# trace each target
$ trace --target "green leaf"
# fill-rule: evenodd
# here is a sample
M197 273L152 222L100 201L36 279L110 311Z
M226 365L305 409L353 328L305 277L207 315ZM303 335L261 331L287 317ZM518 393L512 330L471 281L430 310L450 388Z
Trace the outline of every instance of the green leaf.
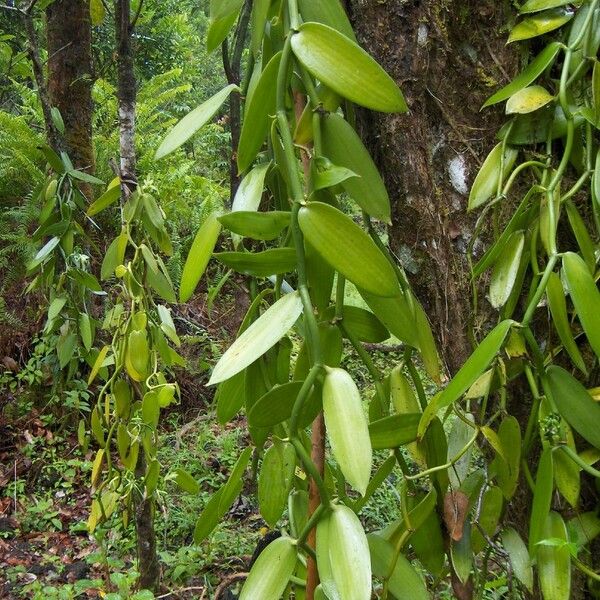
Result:
M520 7L519 12L522 14L531 13L549 9L564 6L568 4L573 4L572 0L528 0ZM575 4L579 4L582 2L575 2Z
M313 110L311 104L307 103L299 119L298 119L294 133L294 143L301 145L308 145L313 139ZM316 86L316 91L323 110L330 113L334 113L339 106L342 99L338 94L321 83ZM323 117L319 122L323 123Z
M265 178L271 162L260 164L256 166L244 176L236 192L231 209L232 213L239 211L257 211L261 201L265 184Z
M492 150L486 158L473 183L470 193L468 203L468 210L472 210L479 207L485 203L496 194L498 187L499 180L504 178L510 170L516 159L518 152L517 150L507 146L503 158L502 151L502 143L498 143Z
M565 204L566 206L568 219L572 230L575 236L582 255L590 272L594 272L596 263L595 252L595 246L592 240L582 217L572 201L568 200Z
M344 305L342 311L342 323L345 328L360 341L368 343L377 343L382 342L390 337L390 333L377 317L371 312L365 309L351 305ZM323 321L333 321L335 317L335 306L329 306L322 314Z
M286 420L290 417L294 403L304 381L294 381L275 386L260 398L252 407L248 414L248 421L251 426L260 427L271 427Z
M281 52L277 52L266 65L252 94L247 98L246 109L239 140L237 159L239 173L246 171L258 153L268 133L272 116L275 112L277 75L281 58Z
M600 115L600 63L597 59L594 63L592 78L592 96L595 114L598 116Z
M505 110L506 114L525 114L533 112L544 106L555 99L544 87L537 85L533 86L525 87L514 94L508 99Z
M60 336L56 344L56 350L59 361L59 366L63 370L73 357L76 347L77 337L75 333L70 333L65 335Z
M272 248L264 251L255 253L245 252L220 252L213 255L218 261L237 272L256 277L267 277L271 275L281 274L291 272L296 268L296 253L294 248Z
M336 208L320 202L312 202L300 208L298 220L301 230L308 241L330 265L359 287L376 296L392 297L398 295L399 287L393 267L367 234L349 218Z
M161 143L156 153L155 158L160 159L176 150L186 142L201 128L213 118L222 105L233 91L239 92L239 87L234 84L230 84L195 109L180 120L165 137Z
M217 405L217 419L220 424L224 424L231 420L239 411L244 404L245 396L245 373L242 371L219 384L215 397Z
M261 46L269 10L271 4L271 0L255 0L252 4L251 23L250 21L251 36L250 47L252 54L256 57L260 54Z
M329 527L332 517L331 513L327 513L317 522L316 535L316 560L320 582L320 584L326 596L327 600L342 600L335 581L330 558L330 552L331 544L329 536Z
M221 225L217 219L216 213L211 213L206 219L198 231L195 237L189 252L183 269L180 286L179 295L180 302L187 302L192 295L206 268L213 252L221 229Z
M401 91L393 80L377 63L371 56L351 40L334 29L320 23L311 22L301 25L298 32L291 37L292 50L298 59L311 74L333 90L349 100L365 107L384 112L407 112L407 106Z
M533 590L533 571L527 547L517 532L514 528L509 527L502 532L501 536L502 544L508 555L515 576L526 588L531 593Z
M363 210L373 217L388 223L390 222L390 206L388 194L383 181L369 153L363 144L359 136L348 122L338 114L331 113L321 118L323 153L334 163L349 170L357 175L342 182L344 190L352 197Z
M176 295L170 280L161 272L155 273L149 268L146 273L147 280L152 289L163 299L170 303L176 303Z
M196 523L194 533L194 540L195 544L200 544L215 528L230 508L233 502L242 489L243 483L242 477L245 471L252 453L252 448L248 447L242 453L235 464L227 481L222 488L213 495L203 510Z
M583 259L573 252L568 252L563 255L563 267L572 300L579 318L589 342L597 356L600 357L600 321L597 317L600 313L600 293L592 276Z
M600 430L597 425L600 421L600 404L594 401L584 386L568 372L560 367L551 364L546 371L546 375L553 399L562 417L585 439L595 447L600 449Z
M61 239L57 237L52 237L38 252L28 266L28 270L32 269L43 262L52 252L58 245Z
M423 414L419 427L419 437L421 437L438 410L453 403L464 394L483 372L487 369L502 347L508 333L515 321L505 320L494 327L482 341L442 392L431 400Z
M546 526L546 522L550 511L554 477L553 476L553 462L552 449L547 446L543 451L539 462L536 477L530 520L529 531L529 553L533 558L538 550L537 544L544 536L544 530Z
M298 291L283 296L265 312L240 335L224 354L215 367L212 374L208 385L212 385L228 379L248 366L278 342L294 324L302 312L302 304Z
M329 559L331 567L331 573L341 600L365 600L371 598L371 562L368 542L360 521L353 511L344 505L337 505L333 509L328 519L328 534L327 538ZM327 590L324 586L327 596L331 597ZM319 546L319 538L317 534L317 546Z
M502 513L504 502L503 494L499 487L495 486L490 486L485 492L482 500L481 509L479 516L479 524L488 537L492 539L495 537L496 529ZM477 527L471 531L471 546L474 553L477 554L486 547L487 542Z
M372 448L376 450L388 448L396 448L414 442L417 438L417 430L422 413L406 413L393 415L374 421L369 424L369 432Z
M509 415L502 420L498 430L498 436L501 445L502 451L501 455L496 457L493 464L495 468L497 482L505 498L508 500L513 496L516 490L518 482L521 457L521 433L519 424L516 418Z
M301 16L305 22L316 22L321 23L335 29L356 43L356 38L354 32L340 0L299 0L298 4Z
M196 495L200 492L200 487L198 483L194 477L188 472L181 468L175 470L173 478L174 480L181 489L191 494Z
M466 413L465 418L473 424L473 426L469 426L463 419L456 418L448 435L448 448L447 452L448 462L452 461L466 447L474 432L474 417L471 413ZM454 462L453 467L448 471L451 487L456 490L459 489L469 472L472 454L472 447L465 452L458 461Z
M84 348L89 352L92 346L93 341L92 324L89 315L86 313L79 313L78 326L80 335Z
M111 205L119 199L121 195L121 190L119 185L115 185L110 187L89 206L86 214L91 217L97 214Z
M349 483L364 496L369 481L372 464L372 452L368 424L363 409L359 391L351 376L341 368L327 368L326 374L323 385L323 410L326 427L333 454L342 472Z
M207 51L210 53L218 47L224 41L236 20L245 0L211 0L210 5L210 18L206 41L207 47Z
M369 545L373 574L380 579L388 581L388 588L397 600L428 600L430 596L422 579L417 573L409 561L402 553L398 554L392 544L378 535L370 534L367 537Z
M565 541L565 545L539 545L537 549L537 555L538 573L543 600L569 600L571 596L571 559L568 544L567 529L561 516L552 510L547 516L543 524L541 539L555 539Z
M296 455L293 445L288 442L275 441L273 445L265 452L258 480L258 498L260 513L263 518L270 527L274 528L281 517L286 506L288 497L292 486L296 463Z
M248 237L253 239L270 241L277 238L285 228L289 226L291 219L291 213L287 211L271 211L267 212L237 211L219 217L220 223L229 230L244 237Z
M536 80L553 62L561 48L561 42L552 42L541 52L536 57L523 71L508 84L493 95L483 104L482 108L490 106L506 100Z
M320 190L336 186L351 178L356 178L358 174L345 167L336 165L324 156L316 156L311 163L312 170L311 174L313 183L314 190Z
M104 181L85 172L73 169L68 171L68 175L73 178L87 183L98 185L104 185L105 183Z
M283 536L271 542L260 554L252 567L240 594L240 600L280 600L296 567L297 558L296 542L287 536Z
M106 251L101 267L101 279L104 281L108 279L114 275L115 268L123 263L128 239L127 234L122 233L113 240Z
M90 0L90 10L91 22L92 26L97 26L101 25L105 17L106 12L102 0Z
M558 8L539 13L528 17L517 24L511 31L508 41L508 43L528 39L539 36L554 30L560 27L572 19L574 12L568 9Z
M600 519L594 511L577 514L572 517L567 523L568 536L569 542L573 543L580 548L588 544L600 534Z
M492 272L491 278L489 295L492 306L497 309L503 306L507 302L515 283L520 264L524 246L524 235L522 231L517 231L512 234L497 261Z
M471 547L471 522L467 520L464 525L463 535L460 540L456 541L452 540L451 543L450 556L455 573L461 582L465 584L469 578L473 567L473 551Z
M587 374L587 370L579 349L574 339L568 316L566 302L562 283L558 274L552 272L549 277L546 290L547 301L551 314L554 326L564 347L574 364L585 374Z
M110 345L105 345L100 351L94 363L91 371L87 381L88 387L93 381L102 367L105 359L107 355L110 348Z

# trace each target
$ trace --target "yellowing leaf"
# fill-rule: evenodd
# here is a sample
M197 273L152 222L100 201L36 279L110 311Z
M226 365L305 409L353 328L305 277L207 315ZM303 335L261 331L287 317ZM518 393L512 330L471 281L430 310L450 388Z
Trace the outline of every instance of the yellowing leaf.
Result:
M538 85L523 88L511 96L508 100L506 106L506 114L524 114L532 112L544 106L555 99L546 89Z
M509 43L539 36L559 28L570 20L574 15L573 10L562 8L557 8L535 14L526 18L517 24L511 31L508 41Z
M519 231L512 234L496 263L492 272L489 294L490 302L494 308L500 308L506 303L511 293L516 280L520 264L524 246L524 236L523 232Z

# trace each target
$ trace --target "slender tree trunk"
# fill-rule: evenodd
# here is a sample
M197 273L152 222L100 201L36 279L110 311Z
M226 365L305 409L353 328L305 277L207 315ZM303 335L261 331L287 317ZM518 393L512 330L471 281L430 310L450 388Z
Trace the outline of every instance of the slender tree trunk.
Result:
M465 215L469 188L482 160L494 144L494 137L501 121L500 109L479 113L480 107L492 91L508 81L507 73L515 74L516 62L512 47L505 47L506 35L502 27L510 15L510 4L496 1L425 0L420 2L363 0L346 2L359 39L400 85L406 97L410 112L404 115L361 114L364 136L380 167L391 196L393 220L390 236L392 249L406 270L417 295L431 320L443 359L450 373L456 372L470 353L471 347L467 333L471 324L469 277L466 253L474 222Z
M47 26L48 71L48 91L50 104L60 111L65 127L64 141L66 150L75 167L82 171L93 172L95 165L92 137L92 100L91 93L92 83L91 26L89 2L81 0L55 0L46 8Z
M134 49L132 43L132 32L139 12L132 19L130 4L130 0L115 0L115 26L117 51L119 132L120 136L120 171L122 200L126 200L137 187L135 141L136 95L136 82L134 70ZM135 499L135 520L139 577L138 588L157 591L160 578L160 565L158 560L154 520L156 508L154 498L139 494ZM140 452L136 469L136 475L141 482L146 472L146 464L144 453ZM143 7L141 2L138 11Z

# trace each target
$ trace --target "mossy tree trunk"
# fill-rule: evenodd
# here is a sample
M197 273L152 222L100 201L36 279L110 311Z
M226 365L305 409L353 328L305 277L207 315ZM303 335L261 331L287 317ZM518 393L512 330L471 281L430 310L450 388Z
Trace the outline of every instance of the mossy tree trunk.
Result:
M46 8L48 64L48 88L50 103L60 111L65 127L64 144L72 162L77 169L90 173L94 171L95 162L92 141L92 100L91 91L93 82L92 69L91 34L91 23L89 2L82 0L55 0Z

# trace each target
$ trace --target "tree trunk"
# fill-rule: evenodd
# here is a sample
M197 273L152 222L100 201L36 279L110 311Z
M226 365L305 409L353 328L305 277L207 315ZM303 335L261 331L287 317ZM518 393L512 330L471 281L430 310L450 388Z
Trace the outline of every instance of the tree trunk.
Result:
M500 109L478 112L485 99L517 70L512 47L506 47L506 33L501 27L508 20L510 5L492 0L460 2L456 0L390 1L352 0L349 12L360 41L400 85L406 97L410 112L404 115L360 114L364 137L382 171L392 203L393 224L390 233L392 250L405 268L416 294L430 317L442 357L449 372L454 374L470 353L471 347L467 333L470 325L469 276L466 253L473 222L466 214L468 190L482 160L494 144L494 137L501 122Z
M65 148L76 169L93 173L95 164L92 140L92 91L91 26L89 2L81 0L54 0L47 9L48 88L50 103L60 111L65 127Z

